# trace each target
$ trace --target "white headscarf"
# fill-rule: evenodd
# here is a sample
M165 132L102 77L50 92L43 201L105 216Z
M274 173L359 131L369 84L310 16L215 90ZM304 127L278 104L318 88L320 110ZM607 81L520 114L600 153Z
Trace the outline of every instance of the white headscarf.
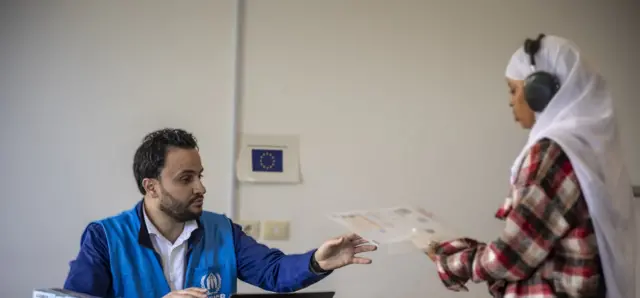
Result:
M598 72L588 65L577 46L568 40L555 36L547 36L542 39L540 50L536 56L536 70L543 70L556 75L560 79L561 87L544 111L536 115L536 122L531 131L526 145L514 163L512 169L512 184L516 176L523 158L530 147L542 138L548 138L558 143L570 159L580 184L591 215L595 231L609 298L627 298L636 297L635 283L636 245L636 226L631 182L622 155L612 101L604 80ZM506 70L506 76L511 79L522 80L532 72L528 56L521 47L513 55Z

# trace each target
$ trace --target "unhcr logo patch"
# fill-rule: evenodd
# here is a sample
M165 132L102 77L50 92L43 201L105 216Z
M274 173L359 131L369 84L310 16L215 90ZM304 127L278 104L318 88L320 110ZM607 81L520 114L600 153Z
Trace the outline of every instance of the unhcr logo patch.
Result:
M207 296L211 298L225 298L226 294L220 294L219 292L221 288L221 281L222 283L221 277L219 273L211 273L211 272L201 277L201 287L207 290Z

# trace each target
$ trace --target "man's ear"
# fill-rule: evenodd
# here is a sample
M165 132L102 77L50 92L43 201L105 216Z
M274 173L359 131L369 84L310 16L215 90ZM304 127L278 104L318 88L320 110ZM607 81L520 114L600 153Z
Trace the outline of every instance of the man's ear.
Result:
M152 197L158 197L159 193L159 181L155 179L148 178L144 178L142 182L143 187L148 195Z

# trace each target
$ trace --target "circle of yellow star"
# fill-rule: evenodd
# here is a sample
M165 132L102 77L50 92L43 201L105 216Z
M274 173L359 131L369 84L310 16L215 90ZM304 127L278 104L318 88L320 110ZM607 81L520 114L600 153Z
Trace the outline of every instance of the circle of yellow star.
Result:
M267 152L266 152L261 155L259 160L260 164L260 166L264 169L269 170L275 167L276 162L275 159L271 153ZM265 158L266 158L269 157L271 161L270 164L265 164L263 160Z

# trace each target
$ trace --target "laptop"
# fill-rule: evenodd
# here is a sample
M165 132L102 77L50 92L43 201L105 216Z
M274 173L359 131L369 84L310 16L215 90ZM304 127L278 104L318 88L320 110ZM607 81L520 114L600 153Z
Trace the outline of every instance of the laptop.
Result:
M298 293L265 293L243 294L235 294L231 295L231 298L333 298L336 292L300 292Z

